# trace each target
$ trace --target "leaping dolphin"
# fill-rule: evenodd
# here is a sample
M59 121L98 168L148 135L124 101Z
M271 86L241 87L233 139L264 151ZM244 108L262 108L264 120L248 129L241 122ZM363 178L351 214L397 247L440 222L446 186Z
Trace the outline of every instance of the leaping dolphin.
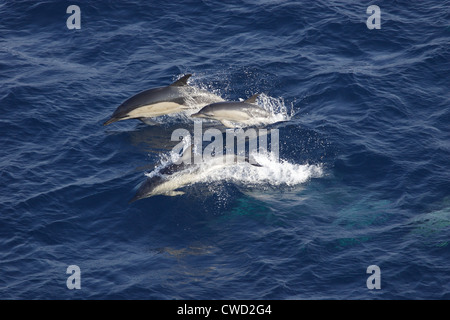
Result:
M123 102L114 112L109 120L103 124L107 125L117 121L129 119L138 119L146 122L145 119L156 117L169 114L177 113L190 108L196 105L200 107L214 102L223 101L220 97L204 90L187 85L187 81L191 76L191 74L187 74L168 86L149 89L137 94Z
M256 124L260 122L265 122L270 117L270 113L256 104L256 100L259 94L256 94L246 100L241 102L234 102L228 101L218 102L207 105L197 112L191 115L190 117L212 119L222 122L225 127L236 127L236 124L247 126Z
M210 158L206 161L204 161L199 164L190 164L191 159L192 145L186 149L181 157L176 163L172 162L157 172L155 172L144 181L133 198L128 202L130 203L144 198L151 197L156 195L175 196L184 194L184 192L177 189L199 182L214 171L239 162L250 164L254 166L260 167L262 166L254 161L250 161L248 157L237 156L233 154Z

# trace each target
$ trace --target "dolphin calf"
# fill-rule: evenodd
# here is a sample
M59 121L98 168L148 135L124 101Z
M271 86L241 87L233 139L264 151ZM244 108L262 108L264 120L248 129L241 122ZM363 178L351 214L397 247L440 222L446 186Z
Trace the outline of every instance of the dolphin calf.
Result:
M256 100L259 94L256 94L246 100L241 102L232 102L228 101L218 102L207 105L197 112L191 115L191 117L198 118L214 119L222 122L224 126L234 128L237 124L246 126L255 124L266 121L270 117L270 113L256 104Z
M220 97L202 89L192 87L186 83L191 76L191 74L187 74L168 86L149 89L141 92L124 101L114 112L109 120L103 124L107 125L117 121L129 119L138 119L148 123L152 123L147 119L169 114L177 113L197 105L203 106L214 102L223 101Z
M179 190L180 188L199 182L214 171L239 162L250 164L254 166L261 167L261 165L251 160L247 157L238 156L233 154L210 158L206 161L204 161L199 164L194 164L190 163L191 157L192 145L183 152L183 154L177 162L171 162L157 172L152 172L140 187L135 195L129 202L130 203L141 199L158 195L175 196L184 194L184 192ZM229 159L224 159L225 156Z

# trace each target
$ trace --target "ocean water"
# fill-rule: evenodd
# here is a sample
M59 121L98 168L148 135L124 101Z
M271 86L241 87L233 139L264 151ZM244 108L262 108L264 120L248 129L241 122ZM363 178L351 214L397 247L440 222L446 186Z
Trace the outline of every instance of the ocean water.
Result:
M58 1L0 1L0 299L450 299L450 92L450 1L380 1L376 2L252 0L237 1L81 1L77 3ZM171 133L179 127L193 131L193 121L187 116L162 116L156 125L146 125L136 120L121 121L104 127L103 123L124 100L145 89L167 85L187 73L193 73L190 84L216 94L226 100L245 99L255 93L265 93L260 104L280 119L267 127L279 130L280 160L260 159L262 167L240 166L208 172L195 183L182 188L185 194L174 197L156 196L128 203L148 174L165 162L176 142L171 141ZM68 29L66 8L73 3L81 7L81 29ZM380 29L368 29L366 8L375 3L381 10ZM73 265L79 266L81 289L69 290L67 267ZM379 266L381 289L368 289L368 266ZM204 126L225 130L220 123L208 122Z

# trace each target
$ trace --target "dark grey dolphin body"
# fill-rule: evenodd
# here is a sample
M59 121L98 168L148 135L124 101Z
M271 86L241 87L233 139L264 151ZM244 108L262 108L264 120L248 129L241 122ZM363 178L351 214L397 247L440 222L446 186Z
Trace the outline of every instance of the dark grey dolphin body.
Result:
M223 100L221 98L204 90L192 87L187 84L187 80L191 77L191 74L187 74L170 85L163 87L149 89L139 93L128 99L119 106L114 112L109 120L104 123L104 126L117 121L129 119L138 119L142 120L168 114L177 113L190 108L195 105L202 105Z
M232 102L228 101L213 103L204 107L197 113L190 115L192 117L211 119L220 121L227 127L235 127L235 124L247 125L251 125L258 122L260 120L268 119L270 117L270 113L256 104L256 100L259 94L257 94L242 102Z

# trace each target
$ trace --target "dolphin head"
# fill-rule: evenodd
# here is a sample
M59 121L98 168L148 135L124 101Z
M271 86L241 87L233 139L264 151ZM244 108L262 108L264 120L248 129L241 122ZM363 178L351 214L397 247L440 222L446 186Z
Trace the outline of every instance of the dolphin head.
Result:
M163 183L163 179L160 175L156 175L152 177L148 177L141 185L135 195L129 202L130 203L131 203L138 200L156 195L155 190L157 187Z
M229 115L238 112L240 112L243 106L242 102L224 101L221 102L217 102L209 104L205 106L198 112L191 115L191 117L197 118L216 119L226 118L228 114Z
M214 104L210 104L204 107L199 111L198 112L191 115L191 117L198 118L214 118L215 114L215 107L216 103L212 103Z
M192 166L191 161L191 157L193 146L194 145L190 145L184 149L179 160L181 162L175 162L171 163L163 168L159 170L159 173L148 177L145 181L139 188L135 195L129 202L130 203L145 198L153 196L162 194L170 196L174 196L183 194L184 192L175 190L183 185L179 184L180 185L167 185L167 181L171 179L172 175L188 167Z

